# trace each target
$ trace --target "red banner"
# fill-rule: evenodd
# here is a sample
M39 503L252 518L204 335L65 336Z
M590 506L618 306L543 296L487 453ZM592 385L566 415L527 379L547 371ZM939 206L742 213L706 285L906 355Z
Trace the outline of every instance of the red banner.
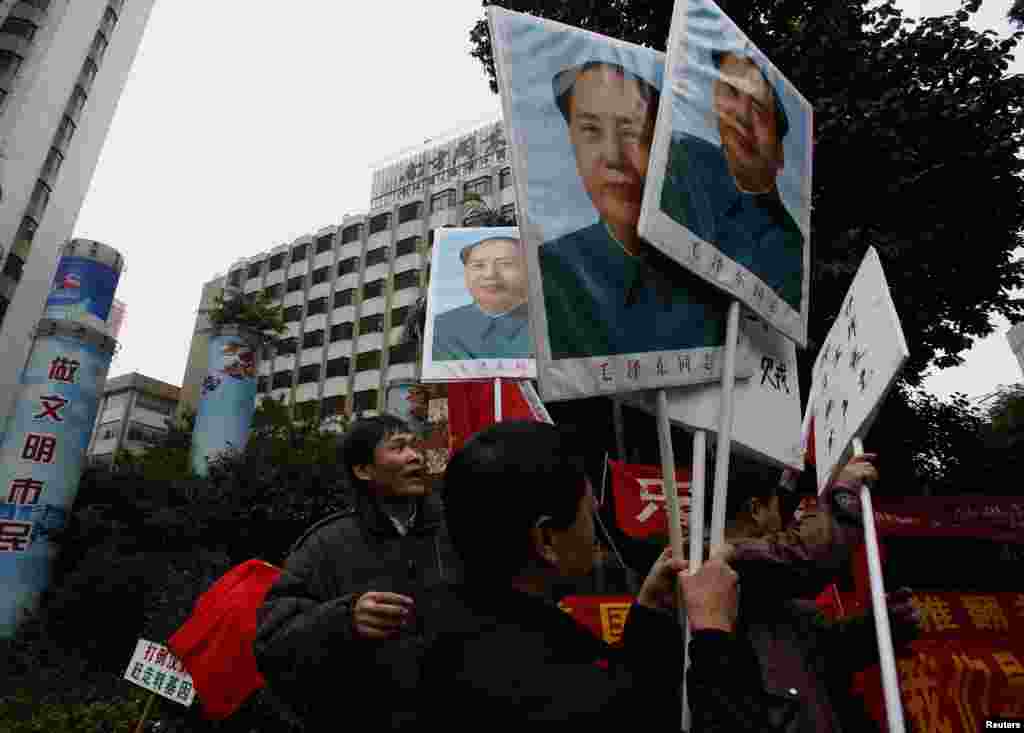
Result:
M668 519L661 468L657 466L630 464L619 461L610 460L616 519L621 530L629 536L642 539L657 535L664 536L668 534ZM677 492L680 499L681 518L684 529L688 527L689 511L689 469L676 469Z
M607 643L614 646L621 644L622 636L629 610L633 600L629 595L598 596L594 595L579 595L564 597L559 604L560 608L571 616L582 626Z

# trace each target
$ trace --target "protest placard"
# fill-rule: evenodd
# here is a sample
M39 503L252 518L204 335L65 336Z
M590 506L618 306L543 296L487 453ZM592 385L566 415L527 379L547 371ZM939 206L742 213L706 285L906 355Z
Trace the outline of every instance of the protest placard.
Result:
M749 342L758 369L752 378L735 382L733 421L731 439L737 449L762 461L784 468L802 469L800 394L794 343L756 318L746 317L741 327ZM721 407L721 385L711 384L667 390L669 419L672 423L688 429L718 433ZM623 396L623 403L656 414L656 401L653 392Z
M140 638L124 674L124 679L149 691L187 707L192 704L195 694L192 677L185 670L180 660L171 653L165 646Z
M641 236L694 273L735 298L801 346L806 346L809 303L809 262L812 153L812 106L712 0L679 0L675 3L666 61L666 93L662 95L639 227Z
M491 6L488 13L505 119L508 129L530 290L529 307L541 394L547 401L709 382L722 379L727 297L641 240L636 231L664 69L664 54L573 27ZM742 377L754 372L750 358L742 358L737 368Z
M532 352L527 304L528 293L525 256L517 227L481 227L477 228L444 228L437 230L432 252L431 275L428 291L422 377L424 382L445 382L494 378L530 378L536 375L536 367Z
M819 492L825 488L836 466L844 464L851 454L853 438L867 434L884 399L910 353L888 287L879 257L873 246L869 248L841 305L841 310L829 332L812 370L811 406L814 420L814 441Z

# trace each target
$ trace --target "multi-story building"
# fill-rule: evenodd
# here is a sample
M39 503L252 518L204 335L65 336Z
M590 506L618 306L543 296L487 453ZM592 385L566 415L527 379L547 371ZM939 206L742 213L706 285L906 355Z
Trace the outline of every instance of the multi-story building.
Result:
M260 361L258 398L283 398L290 404L318 404L322 416L383 411L388 386L417 380L420 356L415 344L401 342L405 314L424 292L434 229L461 225L466 194L478 194L487 206L515 217L515 204L509 155L500 120L469 129L456 131L394 156L374 171L370 211L344 217L342 222L234 263L226 274L226 285L250 294L261 290L283 307L288 332L274 354L268 350ZM203 375L195 371L185 374L184 390L195 389Z
M41 314L59 255L59 247L70 237L153 4L152 0L0 0L0 424L9 415L31 340L31 332Z
M1010 347L1017 359L1023 374L1024 372L1024 323L1019 323L1011 327L1007 333L1007 337Z
M139 450L155 444L167 433L166 419L172 418L177 409L181 390L176 386L133 372L107 380L87 452L90 463L110 465L119 450Z

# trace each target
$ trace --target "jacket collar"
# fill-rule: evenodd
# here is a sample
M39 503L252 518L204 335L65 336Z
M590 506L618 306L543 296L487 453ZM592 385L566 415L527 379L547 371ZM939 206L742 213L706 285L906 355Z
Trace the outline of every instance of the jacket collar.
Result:
M375 499L366 492L359 491L356 510L360 525L365 530L377 536L401 537L401 536L387 513ZM418 535L429 534L441 524L441 510L440 501L435 491L418 498L415 517L408 530L408 535Z

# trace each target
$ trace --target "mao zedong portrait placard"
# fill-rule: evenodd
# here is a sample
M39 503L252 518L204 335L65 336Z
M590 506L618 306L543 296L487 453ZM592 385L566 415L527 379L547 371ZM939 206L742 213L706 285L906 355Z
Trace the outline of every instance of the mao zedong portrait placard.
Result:
M801 307L804 236L780 197L777 180L786 165L784 142L790 131L790 122L780 96L765 65L746 51L713 51L711 57L717 71L711 86L712 119L721 140L721 147L682 130L673 131L660 207L666 214L761 279L787 304L799 311Z
M591 225L541 245L540 263L552 359L558 359L720 346L724 338L724 301L712 288L639 238L637 229L659 98L658 88L648 80L618 64L593 61L561 70L553 79L554 100L563 117L580 181L596 211L597 220Z
M463 266L465 285L474 302L439 314L434 323L433 360L438 361L465 360L488 358L529 358L531 350L528 325L526 264L521 240L509 237L492 237L464 246L459 255Z

